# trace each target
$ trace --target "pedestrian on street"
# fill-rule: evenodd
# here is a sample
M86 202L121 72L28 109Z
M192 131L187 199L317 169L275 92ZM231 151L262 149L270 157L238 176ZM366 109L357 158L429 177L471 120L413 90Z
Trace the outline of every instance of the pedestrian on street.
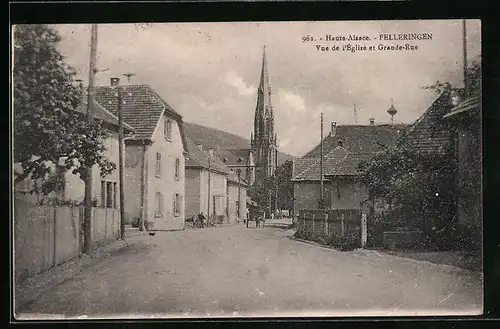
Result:
M201 227L204 227L205 225L206 218L203 213L203 210L198 216L198 221L201 223Z

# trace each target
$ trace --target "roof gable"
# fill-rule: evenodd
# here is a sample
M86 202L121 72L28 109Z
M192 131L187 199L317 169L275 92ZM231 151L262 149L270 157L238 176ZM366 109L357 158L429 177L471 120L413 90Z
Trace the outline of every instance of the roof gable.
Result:
M451 93L447 92L442 92L431 105L400 139L397 143L406 143L421 150L421 151L429 153L443 153L449 147L453 137L448 121L444 119L444 115L450 112L452 105Z
M120 87L122 91L122 98L123 102L122 109L123 120L135 129L136 133L135 139L151 139L157 125L163 113L169 114L179 122L182 117L165 102L152 88L147 85L125 85ZM95 89L95 97L98 103L111 113L116 116L117 114L118 103L116 87L106 86L97 86Z

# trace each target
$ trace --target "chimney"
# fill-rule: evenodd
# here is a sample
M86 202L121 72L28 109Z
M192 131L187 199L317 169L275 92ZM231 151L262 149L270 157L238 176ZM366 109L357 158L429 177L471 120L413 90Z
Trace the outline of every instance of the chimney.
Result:
M120 79L115 77L113 78L111 78L110 81L110 85L114 87L114 86L118 86L120 81Z
M331 127L330 136L335 137L336 133L336 122L331 122Z
M214 149L213 148L209 148L209 150L208 151L210 156L213 156L214 154Z
M370 118L370 126L374 126L375 120L375 118Z
M203 146L202 143L198 143L197 146L200 150L203 150Z

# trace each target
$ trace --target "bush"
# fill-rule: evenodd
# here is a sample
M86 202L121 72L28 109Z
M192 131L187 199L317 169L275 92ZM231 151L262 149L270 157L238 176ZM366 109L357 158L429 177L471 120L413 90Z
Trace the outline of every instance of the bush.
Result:
M304 229L300 229L295 232L294 236L302 239L319 243L325 245L331 246L338 250L343 251L347 251L354 250L361 247L360 235L359 232L346 234L343 236L337 235L333 236L319 235L313 232Z

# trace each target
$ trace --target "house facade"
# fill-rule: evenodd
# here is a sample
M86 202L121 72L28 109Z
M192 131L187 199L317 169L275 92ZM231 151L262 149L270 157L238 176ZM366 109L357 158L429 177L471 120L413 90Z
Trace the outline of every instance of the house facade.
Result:
M369 125L338 126L333 121L329 135L323 139L323 206L330 209L363 209L367 212L368 190L359 178L361 173L358 168L361 162L369 160L372 156L386 148L392 146L403 132L405 127L401 125L377 125L373 123ZM321 189L321 146L318 145L303 157L293 161L292 174L292 180L294 187L294 196L293 211L296 217L300 209L316 209L320 207Z
M98 165L94 165L92 169L92 199L95 207L115 209L119 209L119 172L116 170L104 177L101 177L101 172ZM103 155L104 157L118 166L119 158L118 118L99 104L94 102L93 109L94 119L99 120L107 132L107 137L104 142L105 148ZM71 202L77 204L83 202L85 194L85 182L77 175L72 173L72 169L64 172L64 187L60 192L48 195L46 199L50 199L55 197L60 200ZM43 195L36 193L31 193L34 189L37 182L33 182L29 177L15 185L15 192L21 196L24 200L33 203L43 202ZM86 112L87 102L84 101L75 111L82 114L82 121L86 119L83 116ZM131 134L135 131L131 126L125 123L123 126L124 134ZM54 171L57 166L53 165Z
M228 220L230 223L237 222L242 222L245 217L246 219L247 209L247 192L248 184L243 180L241 170L238 176L238 169L231 171L227 178L227 189L228 201L227 205L228 211Z
M119 87L121 91L123 120L135 129L136 134L125 141L125 216L128 223L139 219L141 223L154 222L153 230L178 230L184 228L185 214L184 210L185 176L184 168L186 145L183 129L182 117L174 110L150 87L146 85L114 85L96 87L96 100L110 111L117 111L118 105L117 91Z
M214 219L219 222L227 222L228 218L227 204L228 200L227 187L227 177L229 174L229 168L214 154L212 149L204 150L201 144L196 145L187 137L188 152L185 165L186 177L185 193L186 197L186 216L191 217L203 213L207 218Z

